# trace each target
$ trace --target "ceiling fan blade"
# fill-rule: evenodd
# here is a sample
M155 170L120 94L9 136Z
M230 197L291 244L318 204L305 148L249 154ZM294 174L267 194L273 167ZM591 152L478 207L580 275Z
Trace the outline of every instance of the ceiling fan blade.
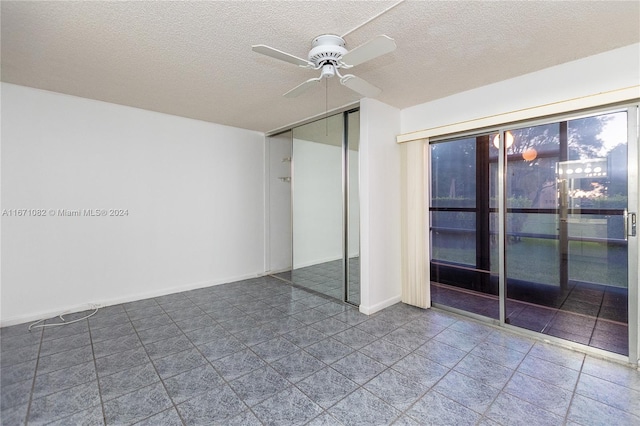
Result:
M366 97L375 97L383 91L381 89L375 86L360 78L353 75L346 75L339 81L344 85L354 91Z
M282 96L289 98L293 98L298 96L305 92L319 82L320 82L321 78L313 78L306 81L287 92Z
M393 39L385 35L380 35L367 42L351 50L343 55L341 59L346 65L355 66L395 50L397 45Z
M255 52L296 65L304 67L313 67L313 64L307 60L303 59L279 50L265 45L254 45L251 49Z

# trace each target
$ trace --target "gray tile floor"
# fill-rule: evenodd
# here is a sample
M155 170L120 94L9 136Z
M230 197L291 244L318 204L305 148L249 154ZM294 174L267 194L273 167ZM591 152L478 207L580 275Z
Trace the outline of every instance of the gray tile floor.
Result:
M344 268L342 260L336 260L278 273L275 276L282 279L302 287L342 301L344 298ZM348 302L356 305L360 305L360 258L358 256L349 258L348 285Z
M140 424L153 425L383 425L466 424L489 425L640 425L640 374L637 370L525 338L437 310L422 310L398 303L368 318L350 307L287 285L275 278L265 277L104 308L96 316L72 325L27 331L25 324L1 329L1 424L112 425Z

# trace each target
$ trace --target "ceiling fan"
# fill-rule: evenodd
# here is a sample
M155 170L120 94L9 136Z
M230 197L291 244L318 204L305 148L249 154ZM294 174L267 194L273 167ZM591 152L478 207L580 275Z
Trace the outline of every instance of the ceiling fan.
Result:
M339 70L346 70L390 52L396 49L395 40L385 35L380 35L361 45L351 50L346 50L344 38L336 35L327 34L316 37L312 42L312 47L308 55L308 59L304 59L265 45L252 45L252 51L305 68L316 70L321 70L320 77L311 78L287 92L284 96L290 98L297 97L324 79L338 75L341 84L366 97L375 97L381 92L379 88L358 77L351 74L342 75Z

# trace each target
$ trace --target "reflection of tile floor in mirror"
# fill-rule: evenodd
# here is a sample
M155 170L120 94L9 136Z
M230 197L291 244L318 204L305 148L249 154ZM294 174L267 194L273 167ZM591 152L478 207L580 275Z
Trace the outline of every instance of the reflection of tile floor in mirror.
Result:
M627 314L627 295L618 291L601 287L598 291L591 286L587 289L575 286L561 302L555 304L558 308L537 305L511 299L507 300L507 315L512 325L616 353L628 355L628 328L625 322ZM497 296L482 294L451 286L432 282L431 289L432 302L493 318L499 318L499 301Z
M148 425L418 425L435 424L458 425L536 424L543 425L640 425L640 373L632 368L533 340L437 309L423 310L399 303L368 317L349 305L338 303L270 277L264 277L103 308L94 317L66 326L28 331L26 324L0 329L2 406L0 420L3 425L35 424Z
M281 278L303 287L340 300L344 299L342 260L327 262L276 274L274 276ZM349 259L349 294L348 301L357 305L360 303L360 268L359 257L354 257Z

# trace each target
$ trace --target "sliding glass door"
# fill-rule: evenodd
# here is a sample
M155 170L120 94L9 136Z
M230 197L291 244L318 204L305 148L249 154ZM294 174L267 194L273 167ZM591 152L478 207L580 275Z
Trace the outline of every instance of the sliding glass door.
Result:
M638 341L629 331L629 308L637 309L637 302L629 298L629 290L637 291L637 270L634 265L630 281L630 253L636 256L633 206L637 205L636 179L629 179L629 164L637 164L637 147L628 144L637 112L635 107L535 123L467 137L439 141L430 145L431 179L430 222L432 297L434 303L474 313L504 323L626 356L636 351Z
M435 143L430 145L431 167L431 202L430 206L431 264L431 280L442 285L432 285L432 298L435 302L495 319L499 318L497 258L490 253L495 253L495 231L491 228L490 205L492 198L490 192L489 135L481 135Z
M628 354L628 240L625 233L625 221L628 210L628 178L627 111L618 111L542 125L508 130L506 135L512 134L514 142L507 156L506 176L507 248L507 302L509 323L528 329L621 354Z

